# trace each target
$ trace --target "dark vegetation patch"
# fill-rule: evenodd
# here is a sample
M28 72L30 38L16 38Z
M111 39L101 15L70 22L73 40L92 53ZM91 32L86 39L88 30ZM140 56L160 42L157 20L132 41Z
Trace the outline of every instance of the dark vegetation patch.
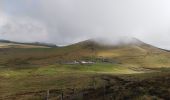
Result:
M135 77L131 75L118 75L120 76L114 75L102 75L91 77L91 82L88 87L81 88L77 89L76 87L68 88L63 88L44 90L31 92L27 92L6 97L6 99L18 100L19 98L23 98L25 95L25 98L30 98L28 99L23 99L25 100L29 100L31 97L32 99L36 98L36 100L44 100L48 98L48 100L170 100L170 73L165 73L167 74L162 74L158 76L153 75L153 76L148 78L144 76L140 77L142 76L138 75ZM100 79L103 83L99 86L95 86Z

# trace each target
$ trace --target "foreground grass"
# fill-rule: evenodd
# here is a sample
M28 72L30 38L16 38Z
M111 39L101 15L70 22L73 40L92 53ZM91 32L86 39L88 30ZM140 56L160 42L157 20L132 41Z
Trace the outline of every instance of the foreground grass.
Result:
M5 67L1 66L0 69L0 96L6 96L18 93L26 92L30 91L34 91L45 90L52 88L60 88L75 87L76 85L76 88L88 87L90 83L91 80L92 82L92 77L103 74L126 74L139 73L136 71L134 71L128 68L129 67L124 67L120 65L116 64L103 63L96 63L98 64L88 65L63 65L57 64L48 66L40 67L14 67Z
M38 67L7 67L1 66L0 69L0 98L6 98L15 97L24 93L26 93L41 91L45 91L51 89L62 89L62 90L70 88L79 91L86 88L90 88L94 86L94 80L95 82L95 86L100 88L101 87L105 84L105 81L103 81L102 77L106 75L117 76L121 77L125 79L144 79L154 76L158 76L162 75L162 72L157 72L145 74L141 74L144 72L142 71L137 71L133 70L128 67L117 64L103 63L95 63L97 64L89 65L64 65L58 64L46 66ZM26 100L28 99L25 94L21 97L16 99L12 98L15 100L21 99ZM166 69L160 69L164 72L169 73L168 68ZM28 97L31 99L32 95ZM41 100L43 99L39 99L37 100Z

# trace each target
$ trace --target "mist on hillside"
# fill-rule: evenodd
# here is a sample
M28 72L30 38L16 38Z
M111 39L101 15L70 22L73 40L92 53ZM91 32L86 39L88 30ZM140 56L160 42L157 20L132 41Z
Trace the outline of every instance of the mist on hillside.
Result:
M169 45L170 41L169 42L170 8L170 1L168 0L134 0L121 0L123 1L115 0L85 0L81 1L77 0L31 0L1 0L0 2L1 6L0 11L0 38L9 40L25 42L30 42L34 41L43 42L55 43L57 45L68 45L74 43L91 38L102 37L107 37L115 39L114 43L117 42L117 37L133 37L138 38L143 41L156 46L168 49L170 49Z
M136 38L132 37L124 37L118 36L120 37L98 37L91 39L88 40L96 43L100 45L111 46L123 45L134 44L142 44L143 42Z

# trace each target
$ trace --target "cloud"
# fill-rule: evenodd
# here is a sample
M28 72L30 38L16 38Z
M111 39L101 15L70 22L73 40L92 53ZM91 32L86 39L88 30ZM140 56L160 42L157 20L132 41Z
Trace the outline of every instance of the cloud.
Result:
M29 41L39 41L43 40L54 43L62 45L68 44L89 38L102 37L116 37L127 36L136 37L148 43L161 47L165 48L170 49L169 45L170 41L167 37L170 37L170 1L168 0L12 0L14 1L8 0L1 0L5 2L3 2L4 13L5 13L13 19L15 19L11 22L9 22L7 26L13 26L14 33L23 37L17 37L12 34L11 30L6 31L7 35L3 38L11 38L15 37L16 40L23 40L27 39ZM30 28L28 33L28 27L32 26L34 27ZM17 22L13 21L17 18ZM23 21L26 25L22 25ZM12 25L13 22L17 25ZM23 29L19 29L20 26ZM23 20L20 22L19 20Z
M1 13L0 14L0 29L5 23L6 25L7 20L6 16Z
M2 18L2 23L0 29L0 36L2 40L2 38L16 41L28 42L37 41L45 41L47 42L48 37L48 33L46 29L46 26L42 24L44 23L39 22L36 20L35 20L28 18L19 18L11 17L13 18L1 16Z

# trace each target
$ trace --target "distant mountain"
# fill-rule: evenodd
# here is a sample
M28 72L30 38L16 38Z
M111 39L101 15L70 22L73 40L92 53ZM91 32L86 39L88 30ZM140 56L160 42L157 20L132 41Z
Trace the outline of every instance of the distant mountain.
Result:
M0 43L9 43L13 41L5 40L0 40Z
M23 48L21 47L26 48L32 48L30 47L36 48L36 47L40 48L41 46L41 48L46 47L58 47L54 44L48 43L34 42L30 43L32 42L28 43L24 42L18 42L7 40L0 40L0 48L4 48L2 47L9 48L10 47Z
M120 63L125 64L125 66L133 66L138 67L136 66L153 68L160 67L170 67L170 52L166 50L162 49L156 47L143 42L142 41L135 38L130 38L126 39L114 40L114 39L110 41L109 39L101 38L99 39L91 39L84 41L68 46L70 48L74 48L78 49L73 52L70 52L70 55L74 55L78 58L86 58L91 57L96 58L100 58L100 57L109 59L114 60Z

